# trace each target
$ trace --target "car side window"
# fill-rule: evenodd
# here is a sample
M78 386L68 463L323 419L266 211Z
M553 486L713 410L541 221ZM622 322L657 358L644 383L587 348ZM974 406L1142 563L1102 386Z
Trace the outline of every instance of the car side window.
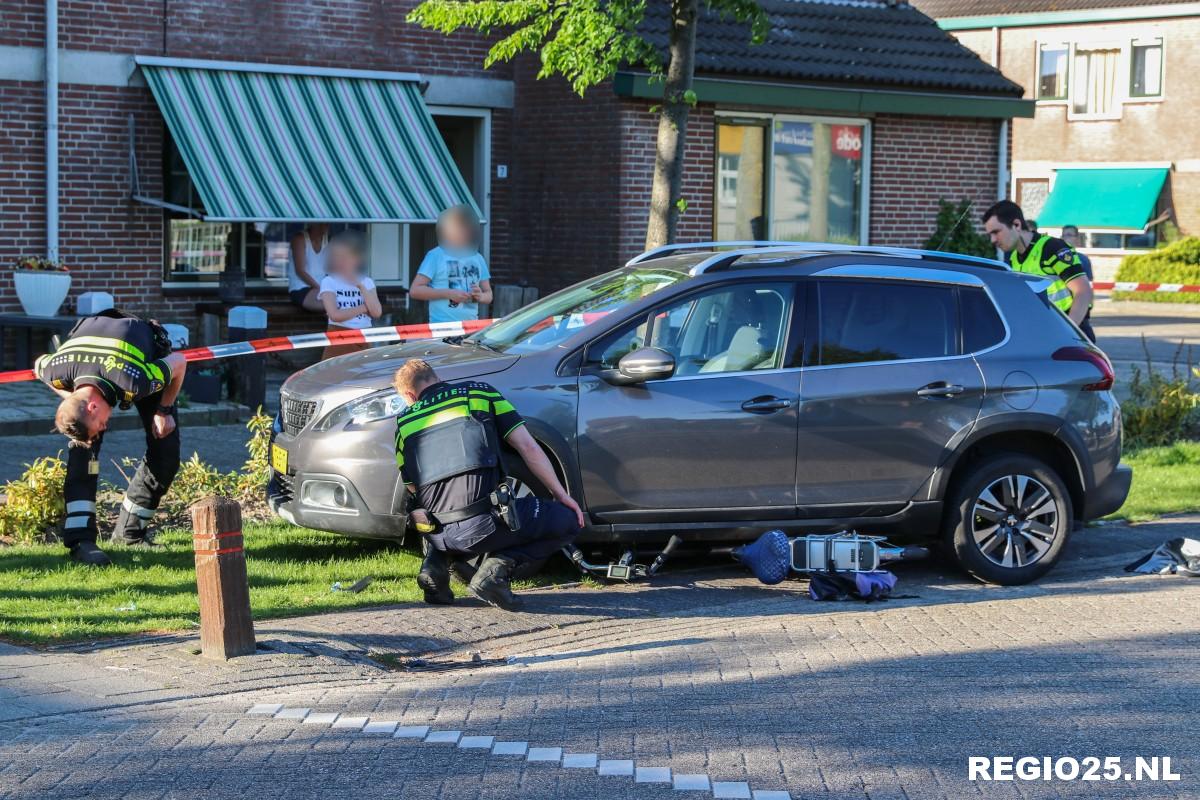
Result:
M963 348L965 353L979 352L995 345L1002 341L1005 335L1005 326L994 304L983 289L965 287L960 289L963 331Z
M958 354L958 311L954 287L914 283L830 280L818 282L818 326L816 363L822 365L844 364L953 356Z
M615 369L622 356L640 347L651 346L671 353L676 361L676 376L779 368L783 361L794 288L794 284L783 282L725 286L696 294L653 311L648 319L612 334L589 348L589 361L603 369Z

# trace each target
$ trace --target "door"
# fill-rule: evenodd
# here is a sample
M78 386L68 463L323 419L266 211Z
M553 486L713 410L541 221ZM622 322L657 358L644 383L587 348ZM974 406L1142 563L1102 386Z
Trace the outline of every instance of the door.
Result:
M578 454L588 510L609 521L740 519L750 509L758 516L791 517L795 508L796 416L800 376L797 354L792 354L795 282L765 281L732 284L709 288L662 305L645 317L590 345L579 383ZM673 377L630 386L615 386L600 375L615 368L623 355L645 345L669 351L677 363Z
M799 427L798 503L803 516L820 517L886 513L907 503L946 458L951 440L968 431L979 415L983 392L982 376L972 356L962 354L957 286L948 284L830 279L817 281L809 292L809 321Z

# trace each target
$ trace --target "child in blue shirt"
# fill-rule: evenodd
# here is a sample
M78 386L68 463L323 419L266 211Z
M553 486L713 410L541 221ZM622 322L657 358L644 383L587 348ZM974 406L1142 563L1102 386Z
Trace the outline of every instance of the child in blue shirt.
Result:
M412 299L427 301L429 306L429 323L475 320L479 317L479 304L490 304L492 300L489 269L478 248L480 237L479 224L472 210L465 206L453 206L439 216L437 227L439 246L429 251L423 260L409 290Z

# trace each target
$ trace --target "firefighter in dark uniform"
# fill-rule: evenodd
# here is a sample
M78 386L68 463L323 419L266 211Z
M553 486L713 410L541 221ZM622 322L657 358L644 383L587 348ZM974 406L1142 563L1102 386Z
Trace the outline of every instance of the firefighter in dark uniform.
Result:
M1080 257L1072 247L1063 240L1030 230L1020 207L1011 201L1005 200L996 203L983 213L984 227L994 245L1007 254L1013 270L1044 277L1051 282L1047 292L1048 299L1077 325L1091 341L1095 343L1095 335L1090 323L1093 289Z
M512 611L520 605L509 587L513 571L520 564L545 559L571 542L585 523L580 508L563 487L545 453L526 430L523 418L491 385L476 381L442 383L427 362L411 358L397 371L393 385L409 406L397 418L396 459L414 503L409 516L426 541L426 556L417 579L428 603L447 604L454 600L449 585L449 561L455 554L487 555L468 586L473 595L492 605ZM553 495L554 500L533 497L511 498L504 480L500 449L502 440L515 449L535 478Z
M62 539L72 559L91 566L107 566L111 561L96 545L98 535L95 504L99 472L99 451L113 408L136 407L146 433L147 452L126 490L112 541L133 546L150 544L146 528L176 474L180 461L180 441L174 404L187 368L183 356L170 352L169 340L161 327L115 310L80 320L56 352L39 357L34 366L35 374L62 398L54 419L56 428L70 439L64 493L66 516Z

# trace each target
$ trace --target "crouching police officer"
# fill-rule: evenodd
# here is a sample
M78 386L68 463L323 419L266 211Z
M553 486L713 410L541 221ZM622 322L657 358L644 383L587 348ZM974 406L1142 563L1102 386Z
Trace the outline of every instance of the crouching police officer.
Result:
M96 499L101 441L114 407L136 406L146 433L147 451L126 491L112 541L128 545L149 545L146 527L175 476L180 462L180 442L174 405L187 367L183 356L170 352L170 342L161 326L112 310L79 321L56 352L39 357L34 366L35 374L62 398L55 416L55 428L70 439L64 493L66 516L62 539L73 560L92 566L107 566L111 560L97 546Z
M547 558L573 540L585 523L580 508L563 487L544 452L528 432L520 415L491 385L476 381L442 383L428 362L411 358L395 373L394 386L409 407L397 419L396 456L401 473L416 506L409 514L427 541L427 554L417 579L428 603L447 604L454 600L449 585L449 558L454 554L487 555L468 586L473 595L490 604L511 611L520 605L509 587L512 571L520 564ZM510 498L503 477L500 450L501 438L516 450L530 471L553 495L554 501L533 497Z

